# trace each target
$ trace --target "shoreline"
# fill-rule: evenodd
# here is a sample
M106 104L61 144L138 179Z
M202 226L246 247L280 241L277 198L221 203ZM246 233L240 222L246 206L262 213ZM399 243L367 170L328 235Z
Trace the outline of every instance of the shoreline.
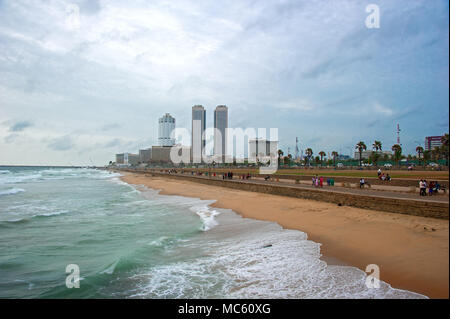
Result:
M377 264L380 268L380 279L388 283L394 288L412 291L433 298L448 298L448 277L449 273L448 250L449 243L448 221L422 217L397 214L336 205L308 200L236 190L215 186L209 186L189 181L168 179L161 177L150 177L137 174L122 172L121 179L129 184L142 185L159 190L162 195L177 195L217 201L210 206L219 208L230 209L243 217L274 222L287 229L295 229L307 233L308 239L321 244L321 259L331 265L344 265L356 267L364 271L368 264Z

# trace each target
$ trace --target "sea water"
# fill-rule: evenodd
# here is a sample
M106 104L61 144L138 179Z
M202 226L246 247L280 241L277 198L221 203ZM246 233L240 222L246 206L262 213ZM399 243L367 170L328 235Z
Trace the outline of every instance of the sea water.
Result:
M320 257L320 244L307 239L307 234L300 231L286 230L274 223L243 218L231 211L211 208L213 202L178 196L166 196L140 185L134 186L120 181L119 174L93 169L19 167L0 167L0 298L423 298L424 296L407 291L394 289L382 281L379 288L367 288L365 272L353 267L328 265ZM79 270L79 288L67 288L66 283L68 265L76 265Z

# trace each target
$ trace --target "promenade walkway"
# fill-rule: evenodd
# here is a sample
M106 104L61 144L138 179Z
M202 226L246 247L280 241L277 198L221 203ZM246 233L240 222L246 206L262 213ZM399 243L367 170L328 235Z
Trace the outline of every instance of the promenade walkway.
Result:
M347 194L353 194L385 198L392 198L410 200L414 200L424 202L428 202L449 203L449 194L440 194L432 196L419 196L419 193L393 191L376 189L376 190L366 187L362 189L358 188L352 188L336 186L329 186L325 184L322 188L302 183L301 184L289 183L285 181L266 181L260 178L242 179L235 175L233 179L225 179L224 182L240 182L252 184L271 185L289 187L327 192ZM202 179L211 179L222 180L222 176L215 176L193 175L186 173L183 174L179 173L165 173L157 172L157 174L176 175L187 176ZM151 173L150 171L145 173Z

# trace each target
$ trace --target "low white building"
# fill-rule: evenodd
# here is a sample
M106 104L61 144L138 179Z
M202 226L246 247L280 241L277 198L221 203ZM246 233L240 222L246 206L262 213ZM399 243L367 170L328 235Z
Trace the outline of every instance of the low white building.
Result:
M375 151L371 150L364 150L366 151L362 151L361 155L362 159L368 159ZM391 151L376 151L376 154L377 153L381 156L387 155L391 157L392 153ZM357 160L361 159L360 158L360 154L359 151L356 150L354 154L354 158Z

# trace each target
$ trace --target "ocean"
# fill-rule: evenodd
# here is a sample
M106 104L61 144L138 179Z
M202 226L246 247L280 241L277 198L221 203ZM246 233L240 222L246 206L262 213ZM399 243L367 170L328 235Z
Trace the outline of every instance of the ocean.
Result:
M383 281L378 289L365 286L366 273L354 267L327 264L320 258L320 244L307 239L307 234L300 231L283 229L275 223L242 218L232 211L210 207L211 201L175 196L160 195L157 190L126 184L120 180L120 174L94 169L74 168L4 167L0 168L0 298L425 298L417 293L395 289ZM65 281L71 273L66 271L67 265L76 265L79 271L79 288L68 288Z

